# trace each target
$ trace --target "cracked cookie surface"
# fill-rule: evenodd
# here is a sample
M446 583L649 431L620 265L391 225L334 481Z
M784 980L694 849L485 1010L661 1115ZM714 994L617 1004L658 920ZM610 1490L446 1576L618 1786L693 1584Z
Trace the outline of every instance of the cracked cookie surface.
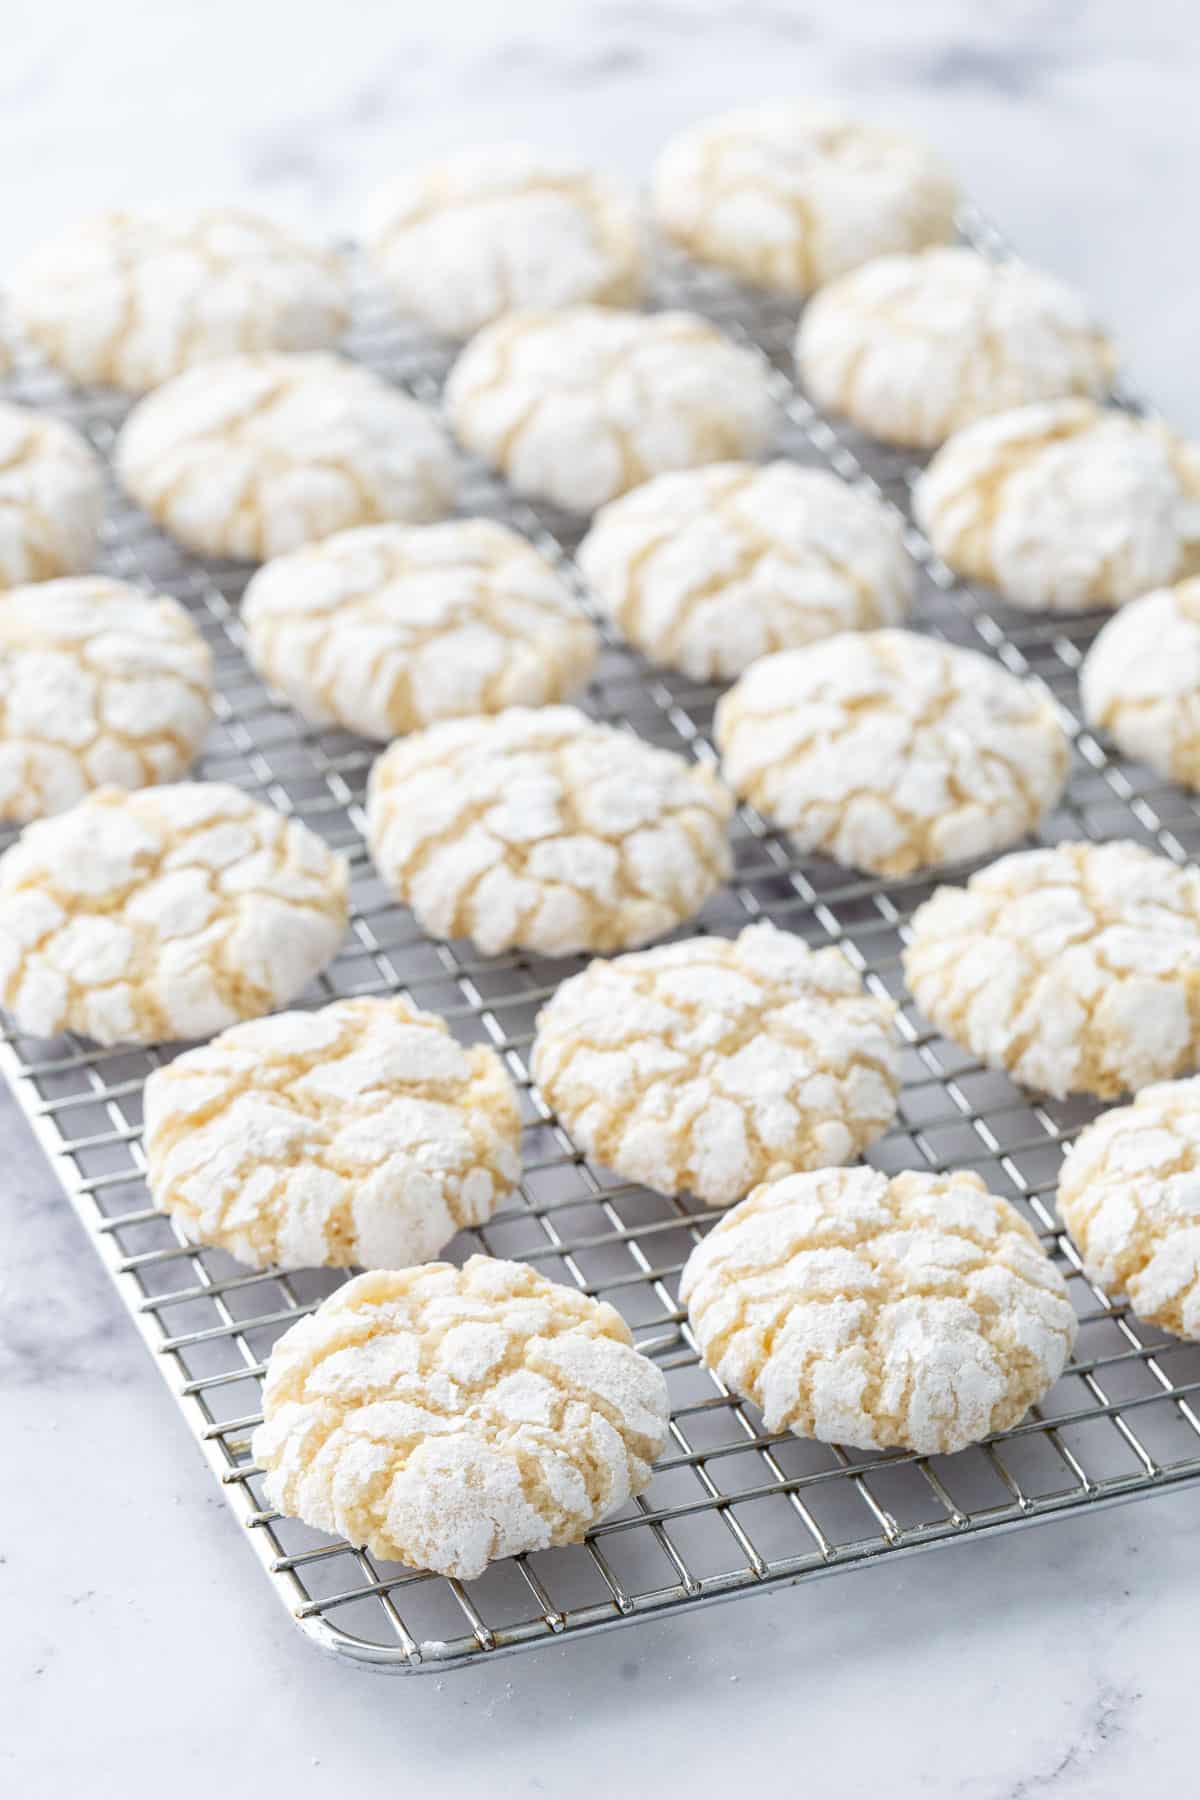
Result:
M1170 780L1200 790L1200 577L1167 588L1156 590L1126 604L1103 628L1087 653L1080 674L1080 693L1086 719L1095 730L1106 732L1126 757L1145 763Z
M387 1559L465 1579L478 1577L491 1560L581 1541L587 1530L645 1488L668 1433L668 1395L663 1373L634 1347L628 1326L612 1307L545 1279L528 1266L474 1255L461 1270L444 1263L362 1275L345 1284L280 1339L270 1354L264 1390L264 1421L253 1436L253 1456L268 1471L264 1491L271 1506Z
M104 483L101 463L82 436L69 425L26 408L0 402L0 589L86 572L94 562L104 513Z

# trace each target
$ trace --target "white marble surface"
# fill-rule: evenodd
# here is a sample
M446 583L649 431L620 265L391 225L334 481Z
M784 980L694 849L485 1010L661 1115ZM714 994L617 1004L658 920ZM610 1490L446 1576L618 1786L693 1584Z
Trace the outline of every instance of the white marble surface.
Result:
M6 1467L0 1486L0 1784L28 1800L88 1793L173 1796L387 1792L587 1795L808 1792L827 1800L874 1794L1001 1800L1115 1795L1130 1786L1191 1790L1200 1581L1194 1492L1166 1498L437 1679L392 1682L323 1661L287 1624L29 1136L6 1104L0 1112L7 1171L0 1299L0 1370ZM270 0L42 2L7 24L0 90L4 257L81 208L120 201L240 197L326 229L352 222L365 186L411 155L472 137L521 134L572 147L635 177L667 130L703 111L769 93L832 93L863 112L913 124L944 148L973 193L1028 254L1085 286L1124 343L1132 376L1182 425L1200 431L1200 371L1193 324L1200 253L1189 229L1200 143L1193 9L1184 3L1001 4L634 0L587 6L519 0L421 6L346 0L329 9Z

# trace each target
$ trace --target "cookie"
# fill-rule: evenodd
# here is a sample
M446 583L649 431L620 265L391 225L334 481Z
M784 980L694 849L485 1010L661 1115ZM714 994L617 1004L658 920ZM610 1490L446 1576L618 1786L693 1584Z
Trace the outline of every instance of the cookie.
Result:
M442 160L407 172L376 190L367 206L365 245L400 312L438 334L462 340L509 311L530 308L554 308L580 303L632 305L641 297L644 278L641 228L634 208L616 188L572 159L517 142L470 147Z
M769 369L757 352L734 345L706 320L683 311L641 314L589 305L509 314L480 332L461 354L446 385L445 401L450 424L463 446L503 473L517 492L585 514L661 472L758 454L768 445L777 421Z
M587 680L598 652L598 636L555 569L523 538L499 523L474 518L416 527L393 525L358 528L277 559L256 574L246 590L242 610L249 657L262 677L313 723L339 723L350 731L386 741L445 718L497 712L510 704L540 705L560 700Z
M1200 1340L1200 1078L1149 1086L1128 1106L1107 1112L1084 1130L1064 1159L1057 1197L1058 1212L1082 1257L1089 1279L1115 1297L1126 1297L1141 1320L1184 1338Z
M65 423L22 407L0 402L0 589L85 572L94 563L104 512L104 481L101 463L81 435Z
M393 744L373 766L367 798L367 837L374 863L391 891L413 910L420 927L436 937L469 939L486 955L517 947L553 956L628 948L665 933L694 914L726 878L732 865L727 831L733 797L708 770L565 706L540 709L513 708L494 717L444 722Z
M991 1067L1005 1069L1020 1082L1060 1098L1079 1092L1110 1098L1192 1069L1200 1056L1200 870L1176 865L1130 842L1069 843L1007 856L974 875L964 887L941 887L913 916L903 967L913 997L933 1026Z
M109 385L135 393L154 388L196 364L237 352L318 350L332 346L348 324L348 281L341 257L298 240L268 219L234 207L178 213L110 211L75 223L27 256L9 280L10 301L23 331L65 376L76 383Z
M230 356L195 367L166 383L135 406L119 435L116 450L117 471L130 496L182 545L200 555L262 561L352 526L395 520L418 523L441 517L454 506L456 475L453 454L435 414L366 369L329 354L266 354Z
M264 1421L252 1438L269 1505L386 1559L464 1579L475 1579L493 1560L580 1541L589 1529L645 1488L668 1431L668 1397L663 1373L634 1347L628 1326L612 1307L547 1280L525 1265L474 1255L461 1270L444 1263L362 1275L345 1284L280 1339L271 1351L264 1389Z
M1062 793L1069 765L1069 744L1048 694L982 655L899 630L839 634L818 644L762 659L718 702L714 732L724 777L739 796L783 828L802 852L820 851L853 868L893 877L951 860L973 858L1010 844L1035 828Z
M146 1175L154 1203L172 1215L190 1240L222 1248L249 1265L402 1267L435 1256L459 1230L484 1224L518 1179L520 1121L516 1095L499 1056L484 1046L460 1047L441 1018L394 998L342 1000L317 1012L289 1012L237 1025L151 1074L144 1091Z
M735 678L760 656L848 630L900 623L908 614L913 588L913 567L904 549L899 516L868 492L851 487L830 473L780 461L762 465L730 463L660 476L604 507L578 550L578 566L595 599L623 636L655 663L679 669L697 682Z
M759 1183L789 1172L851 1161L893 1122L899 1078L899 1046L892 1027L893 1005L866 993L858 976L837 948L814 952L799 939L765 922L746 927L735 941L701 937L593 964L558 988L539 1016L531 1070L546 1101L583 1151L626 1178L672 1196L685 1188L712 1205L729 1205Z
M105 577L94 576L47 582L0 592L0 818L22 822L65 810L97 786L136 788L175 779L190 767L208 731L212 715L212 656L202 636L178 602Z
M654 214L660 231L696 260L717 265L749 283L801 297L872 258L944 242L953 236L956 188L947 170L930 150L907 134L860 123L817 106L776 102L738 110L694 124L669 141L658 158L653 185Z
M948 247L877 259L827 287L806 307L796 340L796 368L811 399L822 411L845 417L874 439L914 449L931 449L972 421L1016 407L1076 395L1104 395L1111 384L1116 355L1079 297L1056 279L1015 262L995 262L966 247Z
M976 1173L937 1174L907 1171L891 1179L872 1168L797 1173L758 1188L697 1245L684 1268L680 1289L702 1359L725 1385L760 1408L767 1430L872 1450L905 1449L922 1455L949 1454L1018 1423L1059 1378L1073 1347L1077 1322L1062 1278L1017 1210L988 1191Z
M1125 757L1147 764L1166 778L1200 790L1200 577L1172 587L1155 590L1124 606L1103 628L1087 653L1080 672L1080 694L1086 719L1095 730L1107 733Z
M33 823L0 859L0 998L21 1031L42 1038L72 1029L106 1045L204 1037L288 1002L333 958L347 927L347 862L311 831L223 783L182 783L132 792L103 787L56 818Z

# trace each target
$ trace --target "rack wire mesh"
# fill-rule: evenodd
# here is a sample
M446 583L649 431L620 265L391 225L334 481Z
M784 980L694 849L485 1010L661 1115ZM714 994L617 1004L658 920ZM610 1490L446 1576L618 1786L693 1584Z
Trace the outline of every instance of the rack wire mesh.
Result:
M236 783L313 826L352 858L353 926L340 955L303 1001L398 990L502 1054L522 1092L524 1173L517 1195L486 1225L453 1247L518 1258L615 1304L667 1373L673 1406L669 1443L647 1492L577 1547L509 1559L469 1584L393 1566L269 1511L249 1452L264 1361L276 1337L341 1279L330 1271L250 1272L221 1252L192 1246L147 1200L140 1143L142 1082L167 1051L99 1048L70 1034L48 1043L9 1032L0 1043L0 1064L280 1598L304 1631L333 1653L395 1671L438 1670L930 1547L1146 1495L1200 1478L1200 1349L1151 1330L1085 1281L1072 1245L1058 1233L1052 1200L1062 1149L1097 1108L1031 1096L933 1032L907 999L898 964L906 920L935 885L926 877L881 883L793 853L784 839L747 808L734 822L735 876L689 929L727 934L765 916L817 945L838 944L874 990L899 1002L905 1076L897 1124L869 1155L880 1169L970 1167L1015 1203L1063 1265L1081 1320L1075 1360L1041 1406L1015 1429L948 1459L859 1453L767 1433L759 1416L700 1367L677 1297L677 1273L711 1216L687 1196L665 1198L620 1181L582 1157L529 1082L528 1054L537 1007L580 960L479 956L466 944L429 941L375 879L361 840L361 797L374 748L341 731L308 729L255 680L243 657L237 603L249 570L183 556L113 489L104 544L108 572L174 593L192 612L216 655L219 712L199 774ZM1020 615L954 581L910 523L907 540L921 573L914 625L943 639L973 646L1046 683L1075 736L1072 782L1042 838L1127 836L1183 861L1200 850L1200 799L1114 758L1077 720L1076 670L1101 618ZM915 461L821 419L787 381L794 309L750 295L719 275L672 262L661 269L654 302L700 310L771 360L787 417L779 452L865 484L905 511ZM651 667L609 636L585 704L593 714L708 762L715 689ZM451 355L402 326L365 287L348 352L422 398L436 401ZM504 518L568 568L581 523L522 503L477 465L465 469L461 511ZM6 395L73 420L106 455L124 408L113 394L70 392L43 365L22 362ZM1007 253L988 223L968 213L963 234L990 255Z

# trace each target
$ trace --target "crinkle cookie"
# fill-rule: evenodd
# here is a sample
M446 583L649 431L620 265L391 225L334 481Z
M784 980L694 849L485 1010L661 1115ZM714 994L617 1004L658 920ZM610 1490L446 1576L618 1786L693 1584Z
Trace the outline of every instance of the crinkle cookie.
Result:
M509 311L532 307L554 308L584 302L612 305L636 304L643 288L642 234L635 209L618 189L571 159L518 142L471 147L408 173L376 190L367 206L366 245L401 312L435 332L462 340Z
M440 1018L397 998L343 1000L316 1012L288 1012L238 1025L150 1074L144 1096L147 1179L155 1204L172 1214L189 1239L223 1248L250 1265L402 1267L435 1256L459 1230L486 1222L518 1177L520 1120L515 1092L499 1057L485 1046L461 1047Z
M990 1066L1007 1070L1020 1082L1058 1097L1087 1092L1107 1099L1194 1068L1200 1055L1200 869L1181 867L1128 841L1068 843L1007 856L971 877L965 887L941 887L914 915L903 967L914 999L934 1026Z
M68 812L28 826L17 844L0 857L0 998L21 1031L41 1038L74 1029L105 1045L204 1037L288 1002L331 960L347 928L347 862L306 827L222 783L185 783L139 790L99 789Z
M0 591L0 818L23 822L71 807L91 789L107 784L132 789L171 780L188 770L208 730L212 714L212 655L186 611L172 598L150 595L123 582L93 575Z
M763 465L732 463L662 475L604 507L578 550L578 565L595 598L624 636L654 662L679 669L697 681L735 678L757 657L846 630L901 623L910 607L914 578L898 516L873 496L825 472L781 461Z
M1044 1253L1034 1232L1007 1201L988 1193L978 1174L904 1172L890 1179L872 1168L798 1173L760 1187L722 1219L690 1255L679 1287L704 1362L724 1384L759 1407L767 1429L867 1449L905 1449L924 1455L949 1454L1016 1424L1059 1378L1075 1341L1076 1321L1063 1278Z
M134 407L117 439L116 467L131 497L183 546L205 556L264 560L351 526L395 520L418 523L440 517L453 508L456 483L454 456L436 415L366 369L330 354L266 354L228 357L195 367L166 383Z
M268 1504L384 1558L464 1579L476 1578L495 1559L580 1541L590 1528L648 1486L653 1461L665 1443L669 1417L667 1387L661 1371L634 1347L629 1327L612 1307L545 1279L527 1265L473 1255L461 1270L444 1263L364 1274L345 1284L280 1339L271 1352L264 1389L264 1421L253 1437L253 1454L265 1471Z
M582 1150L619 1174L670 1195L686 1189L713 1205L729 1205L759 1183L790 1171L849 1162L886 1129L895 1115L900 1063L891 1003L870 996L839 949L813 951L799 939L764 922L746 928L735 941L700 937L592 965L561 985L539 1015L531 1069L543 1095Z
M733 798L710 771L616 728L594 722L572 707L534 709L514 708L493 717L444 722L394 744L374 764L367 794L367 835L372 856L384 881L434 937L470 939L486 955L517 947L552 955L624 949L665 933L694 914L726 878L732 863L727 831Z
M461 354L446 385L445 402L451 426L465 447L502 472L517 491L585 514L660 472L759 454L773 435L777 418L769 371L757 352L734 345L710 322L684 311L647 314L578 305L560 310L511 313L480 332Z
M101 464L82 436L67 424L19 406L0 402L0 588L85 572L94 561L104 514L104 482Z
M979 422L955 436L931 462L914 489L915 515L937 554L962 578L995 586L1014 606L1068 613L1119 605L1155 587L1200 572L1200 449L1179 439L1162 424L1075 400L1021 409Z
M157 386L199 362L241 351L302 351L329 347L348 323L348 280L340 257L304 243L266 218L233 207L176 214L111 211L78 222L32 252L9 280L14 315L32 341L70 380L140 392Z
M881 257L828 286L806 307L795 343L798 372L810 397L821 410L846 417L870 437L902 446L931 449L974 420L1012 408L1073 395L1103 395L1110 385L1116 359L1110 343L1092 321L1082 299L1054 278L1015 262L995 262L965 247L946 247L915 255Z
M599 638L560 576L524 538L489 519L470 519L416 527L394 525L358 528L275 560L254 575L241 607L249 656L261 675L313 723L335 722L363 735L387 741L444 718L493 713L513 704L540 705L560 700L586 680L596 659Z
M1107 733L1125 756L1145 763L1169 779L1200 790L1200 577L1155 591L1125 605L1103 628L1086 656L1080 674L1080 692L1086 719L1097 730Z
M906 134L853 121L817 106L779 102L734 111L693 125L668 142L658 159L652 191L656 221L662 232L698 260L722 266L744 280L790 294L804 295L872 258L943 242L953 236L956 187L944 165L926 146Z
M724 776L739 797L784 828L800 850L822 852L847 865L883 875L901 875L945 861L975 857L1011 843L1035 828L1062 792L1069 765L1069 744L1048 694L984 656L900 630L843 633L800 650L786 651L757 662L719 702L714 726Z
M1186 1339L1200 1339L1200 1078L1149 1086L1128 1106L1107 1112L1084 1130L1063 1161L1057 1198L1058 1211L1082 1257L1089 1278L1112 1295L1126 1297L1140 1318Z

